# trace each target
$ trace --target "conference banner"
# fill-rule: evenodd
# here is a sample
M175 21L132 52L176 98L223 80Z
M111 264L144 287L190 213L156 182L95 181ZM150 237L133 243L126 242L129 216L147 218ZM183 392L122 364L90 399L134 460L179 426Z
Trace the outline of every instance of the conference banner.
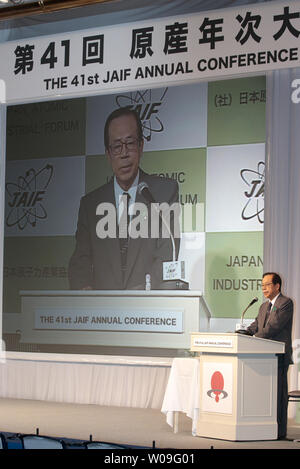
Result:
M159 87L169 84L189 83L201 80L213 79L240 74L258 74L269 70L299 66L300 60L299 42L300 26L300 11L299 2L295 0L283 2L269 2L262 4L216 10L185 16L178 16L98 28L35 38L29 38L5 43L1 46L2 67L0 79L4 80L6 87L6 98L8 103L73 95L106 94L120 91Z

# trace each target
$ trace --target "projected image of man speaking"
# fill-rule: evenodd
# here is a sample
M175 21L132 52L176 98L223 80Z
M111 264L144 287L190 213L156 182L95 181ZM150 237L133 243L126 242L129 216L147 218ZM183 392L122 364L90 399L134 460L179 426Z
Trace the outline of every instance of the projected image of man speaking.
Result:
M150 275L151 289L162 289L162 266L164 261L170 261L178 256L180 240L179 225L179 201L178 185L176 181L169 179L147 174L140 169L140 162L144 147L142 123L137 113L127 108L119 108L111 113L107 119L104 130L104 139L106 155L115 174L109 182L84 196L80 203L76 235L76 246L69 263L69 278L70 288L74 290L101 290L144 289L146 274ZM151 210L152 205L159 206L159 204L169 208L168 217L157 217L157 210ZM161 218L168 218L169 228L164 233ZM175 237L172 244L170 233Z

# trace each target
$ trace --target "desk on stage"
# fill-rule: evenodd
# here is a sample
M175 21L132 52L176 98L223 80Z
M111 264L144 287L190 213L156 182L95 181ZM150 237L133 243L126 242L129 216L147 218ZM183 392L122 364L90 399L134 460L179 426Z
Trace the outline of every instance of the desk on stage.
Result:
M174 358L172 364L165 392L161 410L166 416L166 422L174 429L174 433L180 431L178 424L179 411L185 414L192 420L192 434L196 436L198 418L199 416L199 359L195 358Z

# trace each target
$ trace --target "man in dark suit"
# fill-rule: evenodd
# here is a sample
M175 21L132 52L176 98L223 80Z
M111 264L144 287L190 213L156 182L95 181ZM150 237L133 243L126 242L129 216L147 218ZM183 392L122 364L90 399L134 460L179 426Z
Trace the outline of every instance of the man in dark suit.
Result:
M281 278L277 273L269 272L263 275L262 286L262 290L264 295L268 300L261 305L256 319L247 329L250 334L257 337L279 341L285 343L285 353L278 356L278 384L277 407L278 439L286 438L287 424L288 390L287 375L289 366L292 362L292 353L291 336L293 316L293 304L292 300L281 293Z
M143 139L142 126L139 116L133 111L126 108L121 108L111 113L106 122L104 132L104 138L106 153L112 168L114 176L110 182L89 193L81 199L76 235L76 247L69 264L69 279L71 289L119 290L124 289L145 289L145 275L150 273L151 283L151 288L161 288L162 280L162 262L173 260L173 247L170 237L158 230L154 236L150 228L154 226L151 220L151 204L147 204L145 199L138 189L140 183L145 182L156 203L178 204L178 184L174 180L146 174L139 167L140 161L143 151ZM137 211L144 228L148 228L147 232L141 230L140 236L133 237L121 234L120 222L124 217L124 208L129 207L129 213L134 210L134 204L143 204L141 210ZM174 215L175 211L170 211L170 228L177 235L175 244L176 256L178 255L180 238L179 229L179 218ZM111 230L106 237L100 233L101 221L113 207L112 216L106 220L111 223ZM134 213L130 221L125 213L129 224L134 222ZM105 222L102 226L102 233L104 228Z

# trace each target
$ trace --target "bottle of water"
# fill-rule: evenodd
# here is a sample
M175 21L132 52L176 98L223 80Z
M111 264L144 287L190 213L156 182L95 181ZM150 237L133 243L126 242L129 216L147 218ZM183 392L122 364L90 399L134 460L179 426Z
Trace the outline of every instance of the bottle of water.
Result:
M151 276L150 274L146 274L145 279L145 289L146 291L150 291L151 289Z

